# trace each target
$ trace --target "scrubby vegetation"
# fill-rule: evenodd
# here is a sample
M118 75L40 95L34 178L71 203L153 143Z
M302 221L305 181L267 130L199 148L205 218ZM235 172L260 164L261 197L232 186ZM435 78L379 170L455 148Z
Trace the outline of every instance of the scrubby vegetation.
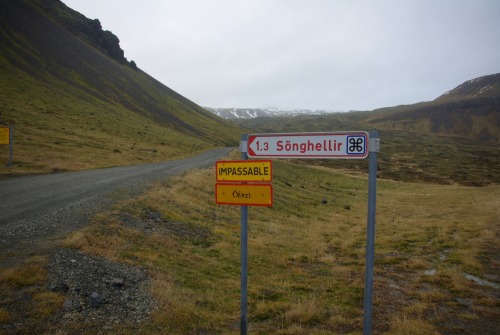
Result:
M489 138L462 135L453 137L436 136L431 128L443 118L421 119L412 108L402 108L405 113L396 115L392 109L375 114L363 112L307 117L254 119L235 126L212 115L141 71L133 61L126 61L117 37L101 28L98 20L89 20L56 1L0 1L0 120L14 126L14 167L7 172L2 165L7 161L7 150L0 149L0 174L17 174L75 170L178 158L217 146L237 144L242 126L257 132L284 132L380 129L381 144L378 177L373 334L493 334L498 330L499 306L498 248L500 211L500 156L493 126L498 114L485 113L472 129ZM141 196L120 201L112 210L95 215L88 226L65 237L59 246L145 269L152 280L148 286L156 307L139 329L123 324L101 325L71 321L62 309L65 294L47 288L47 255L34 255L10 265L11 255L0 254L0 324L27 334L96 334L96 330L113 334L239 334L240 208L214 204L214 170L205 168L160 182ZM281 160L274 161L274 204L272 208L249 208L249 317L251 334L360 334L362 326L367 198L367 161Z
M274 161L274 198L273 208L250 207L249 228L249 319L251 332L257 334L361 334L363 300L367 186L366 175L353 175L329 168L305 166L294 162ZM378 198L373 326L375 334L402 334L468 333L489 334L495 327L499 313L495 287L481 286L467 278L467 274L490 280L495 279L499 212L497 186L478 188L447 185L406 183L379 179ZM192 333L237 334L239 315L239 207L217 205L214 200L214 170L195 170L183 176L159 183L153 190L136 199L123 202L111 212L99 215L89 227L68 237L65 244L95 255L148 268L154 279L151 291L159 300L159 308L151 317L151 324L143 329L145 333L188 334Z

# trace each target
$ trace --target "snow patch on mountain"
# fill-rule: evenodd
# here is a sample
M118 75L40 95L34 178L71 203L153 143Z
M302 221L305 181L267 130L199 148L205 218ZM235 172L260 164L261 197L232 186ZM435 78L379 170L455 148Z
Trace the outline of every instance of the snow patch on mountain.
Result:
M310 110L306 109L284 110L280 110L276 108L219 108L203 107L207 110L216 115L225 119L255 118L260 117L275 117L284 116L307 115L319 115L339 112L341 111L325 110Z

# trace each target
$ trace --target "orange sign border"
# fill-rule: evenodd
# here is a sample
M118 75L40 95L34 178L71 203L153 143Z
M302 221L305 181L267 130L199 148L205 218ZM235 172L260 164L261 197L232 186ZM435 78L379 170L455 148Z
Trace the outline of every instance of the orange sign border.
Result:
M255 206L272 207L273 203L273 193L272 184L253 184L231 183L216 183L215 188L215 196L217 204L236 205L241 206L247 205L248 206ZM269 188L270 202L268 203L259 203L251 202L251 200L246 201L246 199L242 199L242 202L220 201L219 198L219 187L242 187L249 188L247 187L254 188L252 187L259 188L257 187L264 188Z

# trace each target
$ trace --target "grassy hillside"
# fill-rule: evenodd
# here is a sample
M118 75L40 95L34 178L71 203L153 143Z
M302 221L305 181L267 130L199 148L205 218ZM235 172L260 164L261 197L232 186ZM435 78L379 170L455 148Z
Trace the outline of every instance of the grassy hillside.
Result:
M500 143L500 74L494 74L470 80L445 93L433 101L419 104L386 108L376 110L367 118L366 122L374 127L389 130L417 131L422 133L461 136L492 143Z
M500 140L500 73L470 80L447 92L434 101L379 109L369 112L359 112L339 113L316 116L303 116L245 119L231 120L236 124L248 128L257 133L266 132L319 132L378 129L381 139L381 150L379 154L379 177L402 181L417 181L446 184L457 183L470 186L481 186L500 183L500 150L498 144ZM365 172L367 167L359 161L313 160L306 163Z
M14 167L7 171L3 167L7 159L7 147L0 147L1 173L45 172L127 164L176 158L217 146L237 145L239 138L239 130L225 121L213 115L167 87L128 62L112 42L110 51L104 48L106 37L114 42L112 33L99 31L100 26L67 7L59 1L25 0L9 0L0 2L0 122L14 125ZM86 35L85 24L93 25L97 37Z
M434 101L439 102L469 99L486 99L490 98L497 99L500 95L500 74L493 74L472 79L465 82L453 89L443 94Z
M464 137L452 136L437 136L414 127L413 131L389 130L367 122L372 116L372 112L351 112L316 116L305 116L249 119L240 119L232 121L251 130L256 133L267 132L325 132L334 131L379 129L379 135L381 139L381 145L378 162L378 173L379 177L393 180L447 184L452 184L456 183L471 186L481 186L500 183L500 150L497 144ZM367 167L364 161L350 160L304 160L303 163L323 166L367 173Z
M475 188L452 185L421 184L379 180L377 196L377 226L376 230L373 323L373 334L493 334L500 315L498 303L498 230L500 190L498 186ZM250 207L249 212L249 325L251 334L361 334L362 329L367 202L367 175L355 176L324 167L305 166L295 161L278 160L273 165L274 206L270 208ZM63 243L64 247L79 249L89 254L141 267L152 277L148 289L157 305L147 321L139 323L134 320L121 324L106 322L108 334L239 334L240 207L216 205L214 198L214 168L194 171L158 184L144 195L122 202L110 212L97 215L89 226L68 236ZM72 286L67 293L47 292L44 258L27 260L24 265L0 270L0 291L6 298L0 305L0 325L18 325L17 331L26 333L93 334L103 329L101 325L73 311L68 317L61 307L72 291ZM28 282L15 273L40 273ZM53 295L42 306L35 297ZM19 299L23 291L32 294L36 299Z

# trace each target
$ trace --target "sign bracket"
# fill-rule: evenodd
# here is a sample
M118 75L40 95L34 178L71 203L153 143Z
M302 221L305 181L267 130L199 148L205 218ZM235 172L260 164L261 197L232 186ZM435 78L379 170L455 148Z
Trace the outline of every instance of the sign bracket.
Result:
M371 137L370 136L368 146L370 154L372 152L379 152L380 148L380 138L376 137L377 138ZM374 136L372 135L374 134L370 133L371 136Z
M241 153L247 153L247 142L246 140L242 140L239 145L239 149Z

